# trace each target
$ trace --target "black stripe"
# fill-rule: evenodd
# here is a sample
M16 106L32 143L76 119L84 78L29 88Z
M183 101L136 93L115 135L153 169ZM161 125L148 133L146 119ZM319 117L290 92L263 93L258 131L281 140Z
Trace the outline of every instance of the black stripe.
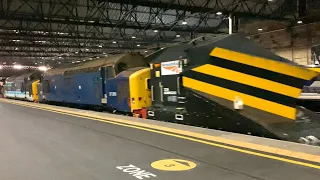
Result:
M275 93L267 90L254 87L239 83L220 78L213 76L190 70L186 72L185 72L184 76L201 81L207 83L222 87L228 89L243 93L249 95L281 104L292 107L295 107L296 99L291 97L280 94Z
M284 84L301 89L303 86L306 80L282 74L268 70L244 64L239 63L232 61L220 58L215 57L211 57L212 59L211 64L217 66L232 70L246 74L254 76L259 77L273 81L283 84Z

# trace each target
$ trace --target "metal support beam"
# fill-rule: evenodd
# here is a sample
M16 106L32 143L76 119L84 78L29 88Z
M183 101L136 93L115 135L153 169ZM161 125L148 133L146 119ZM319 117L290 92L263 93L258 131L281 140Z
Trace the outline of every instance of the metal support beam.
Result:
M49 48L82 48L99 49L107 49L103 47L94 46L84 45L79 45L77 46L73 45L55 44L36 44L18 43L0 43L0 46L7 47L32 47ZM122 47L110 46L106 48L109 49L130 49L130 47ZM136 49L142 49L144 48L136 47Z
M115 24L111 24L107 22L87 22L65 19L67 20L46 19L30 17L15 15L17 16L10 16L6 14L0 14L0 19L7 20L12 20L10 21L16 20L26 22L51 23L60 24L74 25L81 26L87 26L104 27L108 27L112 28L116 25ZM190 27L187 27L177 26L172 29L170 26L166 26L166 25L159 27L155 27L151 25L146 25L142 23L141 24L142 26L126 23L125 22L118 25L117 24L117 28L133 29L140 30L144 30L149 29L151 30L156 28L160 31L166 31L187 32L192 32L194 28ZM197 33L209 33L211 32L210 28L199 28Z
M264 1L253 1L253 2L249 0L236 0L230 1L232 2L227 5L223 5L227 1L223 0L215 0L218 7L219 8L207 7L209 6L204 7L198 6L195 5L197 1L195 0L187 0L182 3L177 0L172 3L169 8L170 9L182 11L189 11L192 13L202 12L203 13L209 12L214 13L221 11L225 14L229 14L231 13L240 17L252 17L264 19L277 20L288 20L288 19L281 16L277 16L277 14L263 15L265 14L259 14L255 12L246 11L236 11L238 10L232 11L231 9L234 5L241 4L254 3L258 6L264 3ZM163 0L96 0L101 3L104 2L108 2L124 4L136 5L157 8L163 8L167 7L168 3L167 1ZM265 7L266 9L269 7ZM220 5L221 7L218 6Z
M27 32L29 33L18 32L20 33L8 32L0 32L0 39L8 39L6 40L13 39L29 39L33 38L35 40L45 40L52 39L53 41L69 39L81 40L100 41L109 41L111 44L113 41L120 42L124 42L123 38L109 38L94 36L86 36L78 34L79 35L59 35L53 34L49 32L48 34L38 34ZM171 43L173 39L168 37L166 38L153 41L153 42L158 43ZM143 39L138 37L136 41L137 42L145 43L149 42L149 40Z

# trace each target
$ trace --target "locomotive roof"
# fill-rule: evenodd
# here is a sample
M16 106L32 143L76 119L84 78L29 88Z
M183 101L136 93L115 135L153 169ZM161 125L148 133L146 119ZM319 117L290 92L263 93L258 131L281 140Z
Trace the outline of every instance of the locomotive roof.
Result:
M170 47L167 48L162 50L161 53L155 54L151 62L154 63L158 63L172 60L183 59L187 57L187 55L186 50L191 47L192 47L192 44L181 44L181 45Z
M29 77L34 74L36 73L40 73L40 71L34 71L30 72L24 73L20 75L16 75L8 77L6 81L20 80L24 80L24 78Z
M211 36L201 37L193 40L188 43L185 43L162 49L151 55L150 58L152 58L151 63L159 63L172 60L184 59L187 58L188 49L189 49L196 46L200 44L207 43L209 42L212 43L224 38L229 35L227 35L216 36L218 37Z
M6 79L7 82L12 81L18 76L15 75L13 76L11 76Z
M140 55L135 53L132 53L128 54L124 54L114 55L107 57L103 57L98 59L90 60L92 61L87 61L75 64L71 64L63 67L54 68L49 70L44 73L44 75L49 75L62 74L67 71L72 71L84 69L88 68L101 67L108 64L115 64L125 57L132 56L132 58L139 57L143 57Z
M280 61L292 64L299 65L291 61L281 57L268 50L261 45L247 38L243 35L239 34L230 34L232 35L217 36L219 37L212 38L199 43L193 43L183 44L165 49L160 55L154 58L151 63L158 63L172 60L176 60L180 59L189 58L193 64L203 63L208 58L206 58L215 47L219 47L255 56L261 57L272 60L276 61Z

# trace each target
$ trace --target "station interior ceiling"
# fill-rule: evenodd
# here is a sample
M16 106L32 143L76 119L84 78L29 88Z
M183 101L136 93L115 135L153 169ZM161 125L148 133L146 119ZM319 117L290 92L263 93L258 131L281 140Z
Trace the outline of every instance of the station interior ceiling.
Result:
M33 67L40 66L48 66L53 67L71 63L86 61L99 57L128 52L138 52L147 55L161 48L190 41L192 39L203 36L217 36L229 33L229 23L232 22L233 33L242 33L255 40L260 34L281 29L288 31L296 27L309 24L319 23L319 11L316 7L320 7L320 0L188 0L66 0L1 0L0 5L0 64L2 68L1 76L7 76L17 72L3 67L11 67L16 64Z

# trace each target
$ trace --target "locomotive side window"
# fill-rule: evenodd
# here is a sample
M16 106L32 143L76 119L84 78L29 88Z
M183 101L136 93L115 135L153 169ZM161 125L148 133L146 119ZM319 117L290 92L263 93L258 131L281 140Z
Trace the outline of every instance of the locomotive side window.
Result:
M114 78L114 74L112 66L107 66L105 71L105 75L106 79Z
M43 92L45 93L49 93L50 91L50 85L48 80L44 80L43 85Z
M25 91L24 88L24 83L22 81L20 89L22 93L23 92Z
M151 90L151 88L150 79L148 79L150 78L146 79L146 89Z
M64 81L64 85L66 86L70 86L71 84L71 78L65 78Z
M100 78L98 77L96 77L93 79L94 83L95 84L99 84L99 82Z

